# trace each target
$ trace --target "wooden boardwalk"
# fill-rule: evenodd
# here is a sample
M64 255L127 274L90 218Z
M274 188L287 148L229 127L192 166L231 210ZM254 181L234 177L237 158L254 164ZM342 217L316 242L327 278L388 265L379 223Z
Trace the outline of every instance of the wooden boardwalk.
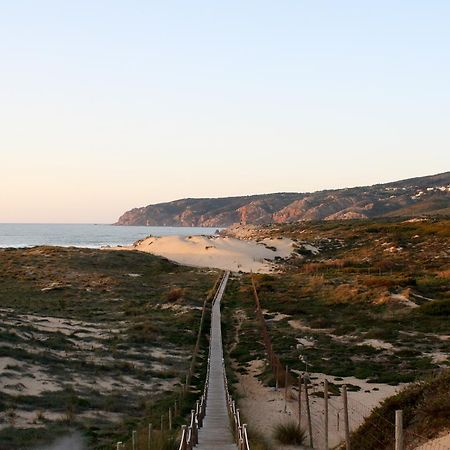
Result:
M221 286L212 309L211 326L211 340L210 363L209 382L207 394L207 399L206 414L204 420L203 426L199 431L199 443L195 448L201 450L237 450L237 446L234 442L227 407L224 379L223 356L220 303L228 281L229 273L227 273Z

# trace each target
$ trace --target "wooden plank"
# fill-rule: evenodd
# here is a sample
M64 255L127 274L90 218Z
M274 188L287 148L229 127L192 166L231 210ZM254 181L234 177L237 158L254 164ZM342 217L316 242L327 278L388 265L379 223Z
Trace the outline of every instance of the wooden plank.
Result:
M237 446L234 442L230 424L226 402L226 397L224 379L223 356L220 303L225 289L229 274L227 272L226 279L222 286L212 309L211 328L211 343L210 366L209 383L208 387L206 413L203 426L199 431L199 443L195 448L199 450L237 450Z

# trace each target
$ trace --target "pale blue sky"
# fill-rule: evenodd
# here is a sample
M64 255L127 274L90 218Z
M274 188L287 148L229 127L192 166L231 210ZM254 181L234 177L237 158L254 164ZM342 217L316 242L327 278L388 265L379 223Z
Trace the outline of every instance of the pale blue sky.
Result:
M84 0L70 1L0 0L0 134L1 168L0 221L111 222L128 208L184 197L223 196L282 191L305 191L376 183L450 170L450 1L300 1L144 1Z

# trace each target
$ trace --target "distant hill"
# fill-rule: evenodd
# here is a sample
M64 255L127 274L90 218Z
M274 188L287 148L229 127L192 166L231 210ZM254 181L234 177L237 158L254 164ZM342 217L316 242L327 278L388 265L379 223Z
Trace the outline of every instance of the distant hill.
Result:
M126 212L118 219L117 225L184 226L199 226L224 227L235 223L255 224L279 223L314 220L330 220L364 218L424 215L450 215L450 171L440 174L369 186L331 190L325 190L312 193L277 193L237 197L196 199L190 198L136 208Z

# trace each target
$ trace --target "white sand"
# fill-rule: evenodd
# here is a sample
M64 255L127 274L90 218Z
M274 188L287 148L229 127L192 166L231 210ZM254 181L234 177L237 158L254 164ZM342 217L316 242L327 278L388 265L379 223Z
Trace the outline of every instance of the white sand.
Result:
M316 341L312 338L306 338L300 337L302 338L296 338L297 342L298 342L297 347L297 348L310 347L314 347L316 343Z
M437 351L436 352L428 353L424 353L424 355L429 356L432 358L432 363L435 364L439 364L447 362L449 358L449 354ZM440 366L444 368L447 366L445 365Z
M418 305L412 301L407 297L405 295L399 294L391 294L391 299L394 300L398 301L402 303L406 306L408 306L412 308L416 308L420 305Z
M116 250L136 250L146 252L165 257L180 264L197 267L207 267L235 271L262 273L269 273L276 270L275 258L288 258L293 250L293 242L288 239L265 239L258 242L254 241L246 241L229 237L207 236L165 236L163 237L150 237L136 243L131 246L116 248Z
M376 349L385 350L391 350L395 347L392 344L378 339L367 339L363 341L356 345L361 346L365 345L370 346Z
M24 395L36 396L46 392L52 392L60 390L61 386L53 381L50 375L46 373L38 366L28 364L10 357L0 357L0 392L15 396L19 394Z
M306 250L310 252L314 255L318 255L320 252L320 250L316 247L310 244L301 244L301 247Z
M306 325L300 320L295 319L297 320L289 320L288 323L293 329L304 331L317 332L330 333L334 330L331 328L313 328Z

